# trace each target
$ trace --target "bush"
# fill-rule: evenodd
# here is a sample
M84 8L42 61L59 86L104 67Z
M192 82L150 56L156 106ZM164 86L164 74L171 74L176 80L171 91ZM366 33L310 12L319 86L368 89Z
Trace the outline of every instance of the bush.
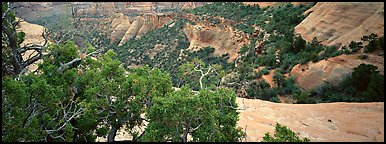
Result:
M363 97L364 97L366 101L379 101L383 102L384 100L384 76L382 75L376 74L372 74L370 77L370 81L367 88L365 92L363 92Z
M360 39L363 41L369 42L368 43L364 48L364 52L371 52L376 50L379 49L383 48L384 42L383 43L383 37L380 38L379 39L377 34L371 33L373 34L371 34L367 36L364 36ZM380 41L381 39L382 41Z
M294 97L296 101L296 103L301 104L315 104L317 103L316 99L311 97L309 92L301 92L301 94L294 94Z
M358 58L361 59L367 59L369 57L367 55L363 54L361 55L359 55Z
M273 76L273 80L275 84L278 84L276 85L280 88L281 87L283 82L284 82L285 78L284 75L277 71L275 71Z
M370 78L372 74L378 74L379 72L378 70L377 72L377 67L369 64L360 64L358 67L354 68L354 72L352 74L349 78L349 85L353 86L359 91L364 91L367 89L368 85L369 84L371 79Z
M349 47L344 46L343 45L341 49L344 54L351 54L351 51L347 48Z
M364 43L360 42L356 42L352 41L351 42L349 45L350 50L351 48L351 52L355 53L356 52L361 48L363 47L362 44Z
M264 75L265 75L269 74L269 70L265 68L263 68L258 72L260 72Z
M288 127L280 125L279 123L276 123L274 136L271 136L269 132L265 133L265 135L262 142L308 142L311 141L307 138L300 139L298 135L290 129Z
M297 38L296 36L292 47L292 51L294 52L298 52L305 49L306 45L306 41L303 39L301 35L298 35Z

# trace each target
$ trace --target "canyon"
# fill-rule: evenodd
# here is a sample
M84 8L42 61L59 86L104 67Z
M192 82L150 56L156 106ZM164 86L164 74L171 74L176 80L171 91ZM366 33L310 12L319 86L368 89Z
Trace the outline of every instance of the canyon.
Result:
M275 123L279 123L287 126L298 133L300 137L308 137L311 141L324 142L335 142L372 141L379 142L384 141L384 102L362 103L348 103L344 102L315 104L287 104L241 98L237 98L240 114L240 118L237 125L245 129L247 136L244 141L260 141L266 132L274 132ZM348 45L352 40L359 41L362 36L374 33L384 35L384 24L383 3L339 3L320 2L304 13L307 17L295 28L295 33L301 34L304 39L310 42L314 36L325 45ZM168 3L154 2L141 2L135 3L125 2L92 4L86 3L72 3L76 10L75 15L105 16L106 24L103 29L111 31L109 38L120 46L132 38L140 38L148 32L172 23L179 16L174 14L156 13L155 11L160 9L187 8L193 8L207 4L203 2L172 2ZM377 65L379 72L384 75L384 57L375 53L369 53L367 59L359 59L358 56L364 53L360 52L353 54L345 54L316 62L295 65L288 75L294 76L296 84L305 90L309 90L327 82L337 85L343 78L351 73L355 67L362 63ZM213 25L208 22L202 21L194 24L188 23L183 26L183 31L190 42L188 50L195 51L208 46L215 48L214 54L218 56L229 54L228 62L235 60L238 56L238 52L242 46L250 44L249 35L229 26L230 21L221 19L221 24ZM26 39L22 45L29 43L42 43L42 37L43 27L35 24L31 24L23 20L20 24L20 30L26 32ZM44 3L36 4L28 2L18 3L18 13L27 13L35 10L44 13L51 8L69 6L65 3ZM274 6L275 2L244 2L244 4L251 5L257 4L261 7ZM115 140L126 140L131 138L125 134L119 134ZM193 16L184 16L195 22L197 18ZM134 16L127 16L128 12L139 14ZM37 69L36 65L32 65L31 71ZM298 2L293 5L310 4ZM26 19L38 19L37 16ZM28 13L22 17L29 17ZM99 141L106 141L102 137ZM269 75L273 76L273 70ZM266 75L262 79L268 79ZM269 84L273 85L271 80Z

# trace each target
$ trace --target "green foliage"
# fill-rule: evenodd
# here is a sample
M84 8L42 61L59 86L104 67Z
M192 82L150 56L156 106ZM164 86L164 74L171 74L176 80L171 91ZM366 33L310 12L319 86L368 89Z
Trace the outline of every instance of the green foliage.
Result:
M187 12L192 13L201 17L210 16L218 16L231 20L238 22L234 24L234 27L239 29L243 31L244 32L251 34L253 33L253 29L252 25L253 25L256 19L260 19L260 14L264 12L260 9L258 5L255 6L245 5L240 2L213 2L215 3L207 4L206 5L193 9L189 10L185 10L185 12Z
M269 74L269 70L268 69L264 67L265 68L263 68L258 72L260 72L264 75L265 75Z
M318 40L315 37L311 43L307 43L300 35L295 38L294 31L294 27L304 19L303 12L312 6L305 6L303 5L296 7L291 4L285 4L267 8L261 9L256 6L246 6L241 3L214 3L190 10L185 10L200 17L215 16L219 16L227 19L236 21L241 23L234 23L233 26L251 35L253 33L253 29L252 25L255 24L264 30L259 32L259 37L251 39L251 44L241 47L240 51L238 51L240 61L234 71L240 76L236 82L242 84L246 89L249 98L256 98L258 97L267 100L275 98L276 92L283 94L289 94L293 92L299 93L300 89L292 84L286 84L289 82L284 82L283 78L277 77L281 82L278 81L280 86L277 90L268 90L270 89L258 90L255 89L257 83L252 81L256 78L269 73L267 69L260 70L258 74L254 74L253 68L256 68L260 66L270 67L270 69L278 68L279 67L284 70L283 73L291 71L292 67L299 63L304 63L311 60L315 62L321 59L318 54L321 51L325 50ZM257 55L256 54L255 44L257 40L262 41L263 36L269 32L270 36L263 44L258 47L261 54ZM333 53L327 52L324 57L335 55L340 53ZM240 89L240 86L236 86L235 89ZM232 14L228 12L232 10ZM277 53L279 54L277 59Z
M258 82L254 81L252 81L250 85L246 88L247 96L247 98L251 98L265 100L274 102L278 102L277 97L277 93L275 89L269 88L271 87L269 83L268 83L263 80L259 80Z
M308 142L311 141L307 138L302 138L304 139L299 138L299 136L294 132L292 130L285 126L283 126L278 123L276 123L274 136L271 136L268 131L263 138L263 142Z
M351 51L355 53L356 52L360 49L363 48L362 43L363 42L357 42L351 41L350 45L349 43L349 49L350 47Z
M354 72L347 79L342 85L344 87L351 87L355 88L356 91L363 93L361 94L365 99L365 101L384 101L384 92L383 87L384 85L383 80L384 76L379 74L379 71L377 71L377 67L369 64L362 64L355 68L354 67Z
M156 107L157 103L172 102L177 94L180 98L190 98L183 101L175 100L180 104L178 112L183 115L179 118L188 118L184 113L196 112L198 108L203 110L191 116L200 116L207 119L199 119L192 121L190 134L194 137L193 141L239 141L244 135L240 129L236 129L236 123L239 117L236 111L235 94L230 90L219 89L215 91L201 90L198 96L186 93L172 92L172 82L169 74L158 69L147 66L140 68L125 70L114 51L110 50L95 59L89 57L61 73L56 71L64 63L77 57L78 50L73 42L68 42L64 44L52 45L48 48L53 55L44 58L43 63L39 65L40 75L31 74L21 77L21 81L10 77L2 78L3 101L2 110L3 125L3 141L95 141L97 136L107 137L107 133L111 133L125 125L128 132L135 135L134 126L143 127L141 114L148 112L152 115L160 113L151 113L153 109L164 108L162 104ZM174 121L167 120L153 119L149 117L150 126L143 137L135 137L139 140L151 141L160 139L149 138L147 133L153 135L151 123L169 123ZM212 65L213 69L222 74L220 65ZM194 62L206 66L202 61L196 60ZM86 49L93 52L93 47L89 45ZM171 110L176 107L167 107ZM180 117L168 117L174 119ZM69 117L74 113L78 114Z
M187 83L179 78L178 68L183 64L188 62L192 62L196 58L201 60L210 65L217 64L221 65L224 70L229 70L232 66L226 62L230 55L224 55L219 57L214 55L213 56L214 48L210 47L203 48L196 52L191 52L186 50L189 46L189 42L186 36L182 30L184 24L189 21L181 18L176 20L173 27L166 26L149 32L144 35L138 39L133 38L121 46L113 48L117 53L120 60L124 63L124 67L128 67L128 66L133 64L138 65L148 65L153 68L158 68L171 74L173 85L179 87ZM149 52L152 51L155 46L160 44L164 46L164 47L161 51L157 52L151 59L149 56ZM162 39L158 38L162 37Z
M293 76L289 76L291 77L287 77L284 81L281 87L279 88L278 89L278 93L279 95L292 94L297 94L301 92L300 88L295 84L295 81Z
M379 73L376 66L370 65L362 64L355 68L354 67L354 72L350 75L343 79L341 83L337 85L333 85L329 83L324 83L324 84L309 91L303 92L300 94L294 94L297 103L304 103L327 102L383 102L384 100L384 81L383 83L384 76Z
M368 42L368 44L364 46L364 52L366 53L374 51L378 49L382 49L384 48L383 45L384 47L383 35L380 39L377 34L371 33L373 34L371 34L367 36L363 36L361 39L362 41L367 42Z
M224 75L225 77L225 73L222 69L221 65L213 64L215 65L208 65L208 66L202 61L196 58L191 62L189 62L182 65L178 68L179 72L179 75L182 81L189 85L194 89L196 90L209 87L210 86L216 86L219 84L220 80Z
M301 35L297 35L299 36L295 37L294 42L292 47L292 51L294 52L298 52L305 49L306 47L306 42L302 37Z
M372 65L362 64L355 68L354 67L354 71L350 77L348 81L349 81L349 85L354 86L357 90L362 91L366 90L370 81L369 75L370 77L372 74L376 74L380 72L378 70L377 72L377 67Z
M284 75L277 71L275 71L273 76L273 80L275 84L278 84L276 85L280 88L281 87L283 83L285 78Z
M62 64L76 58L78 51L73 42L66 42L65 44L51 45L48 48L53 55L45 57L43 63L39 65L39 69L42 73L38 75L31 74L23 76L18 81L10 77L2 78L4 102L2 106L3 125L3 141L95 141L96 136L107 136L107 131L112 127L117 127L118 129L125 124L131 130L135 126L140 126L141 121L140 114L144 112L143 102L147 102L155 97L160 97L172 91L172 86L169 74L162 72L158 69L152 69L145 67L132 70L126 74L119 60L115 58L116 54L111 50L107 51L104 55L100 56L95 60L88 57L62 73L58 73L57 70ZM93 50L90 46L88 49ZM96 134L92 131L96 130Z
M213 92L202 88L197 94L192 93L192 90L185 86L180 90L170 93L164 97L158 97L153 99L153 105L148 110L146 116L150 121L145 130L146 132L142 141L184 141L184 142L188 141L187 136L188 134L192 136L192 142L202 141L200 142L211 141L221 142L228 141L239 141L242 137L243 133L240 128L236 130L236 124L238 120L238 112L233 108L237 107L236 101L236 96L234 92L230 90L222 89Z
M305 91L304 91L299 94L294 94L294 98L296 101L296 103L301 104L313 104L317 103L316 98L312 97L309 92Z
M382 75L376 74L372 74L370 77L370 81L367 88L365 92L363 92L363 98L364 96L367 101L379 101L384 102L384 76Z

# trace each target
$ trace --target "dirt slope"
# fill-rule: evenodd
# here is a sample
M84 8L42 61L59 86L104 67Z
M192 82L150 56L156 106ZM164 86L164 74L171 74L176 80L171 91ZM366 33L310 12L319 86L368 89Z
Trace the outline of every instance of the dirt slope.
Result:
M306 41L311 41L313 37L317 37L324 45L348 45L352 41L359 41L363 35L368 35L372 33L378 34L379 36L384 34L384 2L318 2L315 6L311 8L304 13L310 13L299 25L295 27L295 33L300 33Z
M240 113L240 119L237 125L247 130L246 131L247 135L246 141L261 141L265 132L273 133L276 122L287 126L294 131L301 137L308 137L311 141L324 142L377 142L384 141L384 103L335 103L313 104L290 104L274 103L266 101L237 98L238 107L242 108L245 107L245 110L238 110Z

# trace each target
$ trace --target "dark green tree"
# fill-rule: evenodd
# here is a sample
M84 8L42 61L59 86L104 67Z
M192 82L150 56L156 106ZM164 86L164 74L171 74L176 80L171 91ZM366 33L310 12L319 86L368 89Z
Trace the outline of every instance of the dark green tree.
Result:
M150 122L147 126L143 137L143 141L161 141L184 142L191 141L195 142L200 141L202 142L209 141L223 142L228 141L238 141L245 135L241 130L241 128L236 128L236 124L238 120L238 112L236 112L237 107L235 94L232 90L220 89L216 91L212 91L205 89L201 89L197 92L192 91L192 90L185 86L180 90L170 93L164 97L157 97L152 100L153 104L146 115ZM188 139L188 135L190 135L192 139Z
M349 80L350 85L355 87L358 91L365 91L367 88L370 81L370 76L373 74L379 73L379 71L377 71L377 67L372 65L364 64L360 64L358 67L354 68L354 71L350 77Z
M303 39L301 35L297 35L294 40L292 47L292 51L294 52L298 52L304 49L305 49L306 45L306 41Z
M277 71L275 71L273 76L273 80L276 85L277 83L278 88L280 88L284 82L285 78L284 75Z

